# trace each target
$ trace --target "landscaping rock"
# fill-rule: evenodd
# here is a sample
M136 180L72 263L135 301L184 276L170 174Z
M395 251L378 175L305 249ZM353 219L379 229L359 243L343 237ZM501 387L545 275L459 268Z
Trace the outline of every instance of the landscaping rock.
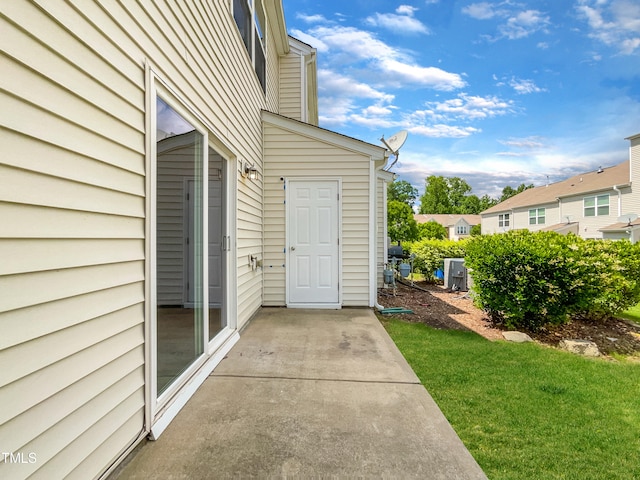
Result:
M593 342L585 340L563 340L559 342L559 347L570 352L589 357L596 357L601 355L597 345Z
M524 333L515 331L506 331L502 333L504 337L507 341L518 343L533 342L532 338L528 335Z

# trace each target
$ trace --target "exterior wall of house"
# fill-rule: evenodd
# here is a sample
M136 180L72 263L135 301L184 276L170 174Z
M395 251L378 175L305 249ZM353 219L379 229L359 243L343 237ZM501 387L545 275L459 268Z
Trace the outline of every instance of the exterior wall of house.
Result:
M623 187L619 187L620 194L613 192L611 198L612 206L617 206L611 210L612 219L611 223L616 223L619 216L629 213L635 213L640 215L640 193L637 187L634 195L633 185Z
M302 88L302 79L304 58L299 50L291 49L289 53L285 56L281 57L280 62L281 82L279 87L280 95L279 109L278 113L285 116L302 121L302 104L301 100Z
M499 216L496 212L496 214L489 214L483 215L481 225L481 234L485 234L502 233L504 230L499 227Z
M464 219L460 219L457 223L447 228L448 230L448 238L451 240L457 241L464 238L468 238L470 236L470 232L471 226ZM459 233L459 227L465 228L465 233Z
M265 209L264 262L264 306L283 306L286 302L285 240L286 236L285 215L286 211L284 183L280 178L313 177L329 177L342 179L341 207L342 211L342 233L341 244L343 264L341 285L343 306L369 306L369 241L370 157L311 136L307 136L265 121L264 126L265 185L264 198Z
M308 107L308 97L309 93L313 94L315 92L308 92L309 86L309 74L307 64L307 60L310 56L313 49L290 37L290 50L288 54L280 58L280 100L278 113L293 119L307 122L309 116L307 111Z
M564 220L560 218L560 210L557 203L553 204L546 203L546 204L537 205L533 207L526 207L518 209L514 209L512 229L527 229L531 231L537 231L542 230L552 225L560 223L564 223ZM545 222L542 224L529 224L530 219L529 212L533 208L545 208Z
M537 204L534 208L545 208L545 224L529 225L529 211L534 206L515 209L483 215L481 226L481 230L482 234L503 233L508 230L525 229L533 231L543 230L548 226L564 222L560 215L567 215L561 212L561 208L556 204ZM501 214L509 214L509 227L500 227L499 220ZM572 220L577 220L577 217Z
M281 76L280 69L281 65L274 36L277 34L274 30L274 25L269 22L270 18L267 18L268 26L268 31L266 36L267 42L266 48L267 54L267 78L266 101L266 110L274 112L279 112L280 104L280 87L279 85Z
M0 373L0 443L3 451L37 454L37 461L29 464L0 463L0 477L91 478L99 475L145 432L145 230L152 212L146 211L147 190L146 105L153 100L145 82L145 62L212 130L211 134L238 158L248 160L262 170L262 132L260 109L280 104L275 81L269 80L265 98L230 11L230 2L80 2L4 2L0 4L2 40L0 92L1 117L0 168L0 247L3 259L0 263L0 364L13 366ZM262 273L249 268L246 255L262 251L262 181L239 180L237 187L237 274L238 326L242 326L261 305ZM278 71L274 48L269 47L267 72L272 76ZM348 299L358 298L359 290L351 284ZM356 192L351 196L356 210L360 198Z
M598 239L603 238L602 232L598 230L604 227L616 223L619 215L618 200L618 196L613 190L609 190L564 198L561 199L561 208L563 217L569 215L573 223L575 221L579 222L579 235L584 238L594 238ZM609 215L586 217L584 215L584 198L589 196L606 194L609 193Z
M387 240L386 236L387 228L386 208L387 198L387 181L379 175L376 181L376 198L378 199L376 203L376 248L377 288L384 286L383 277L383 272L386 261L387 253Z
M634 213L640 216L640 134L629 138L630 142L630 176L632 188L635 194L626 196L623 202L623 210L621 214Z

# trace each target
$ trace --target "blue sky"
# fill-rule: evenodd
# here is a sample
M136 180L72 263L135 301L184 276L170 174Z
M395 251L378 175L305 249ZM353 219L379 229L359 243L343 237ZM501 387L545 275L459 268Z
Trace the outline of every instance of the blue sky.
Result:
M384 133L386 138L404 128L410 135L393 170L422 191L427 175L460 176L472 186L474 194L497 197L505 185L517 186L521 183L542 185L595 169L618 164L628 158L628 137L640 133L640 0L527 0L485 1L427 0L406 1L356 0L283 0L289 34L317 48L320 126L376 144Z

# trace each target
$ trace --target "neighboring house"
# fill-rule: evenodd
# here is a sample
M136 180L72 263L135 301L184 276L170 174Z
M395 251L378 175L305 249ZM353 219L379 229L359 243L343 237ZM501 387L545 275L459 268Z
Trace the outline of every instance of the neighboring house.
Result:
M628 239L636 243L640 238L640 220L636 219L629 222L622 222L618 219L625 214L640 214L640 135L627 138L631 142L630 159L615 166L581 174L559 182L526 190L482 212L482 234L499 233L514 229L549 230L561 233L573 233L585 238Z
M417 223L426 223L430 221L434 221L445 227L447 230L447 238L451 240L458 240L469 237L472 227L481 223L481 215L463 214L415 214L414 217Z
M106 476L144 437L157 438L238 339L240 331L263 305L326 308L374 306L386 253L386 184L392 180L384 168L389 155L385 149L317 127L316 50L287 35L281 0L236 0L209 2L1 2L0 183L0 365L0 478L96 478Z

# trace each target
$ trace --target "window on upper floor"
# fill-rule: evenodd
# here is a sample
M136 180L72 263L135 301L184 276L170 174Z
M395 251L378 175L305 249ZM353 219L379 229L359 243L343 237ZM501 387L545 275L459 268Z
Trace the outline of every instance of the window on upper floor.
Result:
M604 216L609 215L609 194L604 194L595 196L585 197L583 201L584 203L584 217L600 216Z
M466 225L458 225L456 228L456 234L459 235L467 235L468 231L468 229Z
M510 225L510 214L500 214L499 217L499 227L509 227Z
M266 27L266 18L262 0L233 0L233 14L235 21L248 52L262 89L266 92L266 41L265 37Z
M545 208L535 208L529 210L529 225L544 224L546 220L545 215Z

